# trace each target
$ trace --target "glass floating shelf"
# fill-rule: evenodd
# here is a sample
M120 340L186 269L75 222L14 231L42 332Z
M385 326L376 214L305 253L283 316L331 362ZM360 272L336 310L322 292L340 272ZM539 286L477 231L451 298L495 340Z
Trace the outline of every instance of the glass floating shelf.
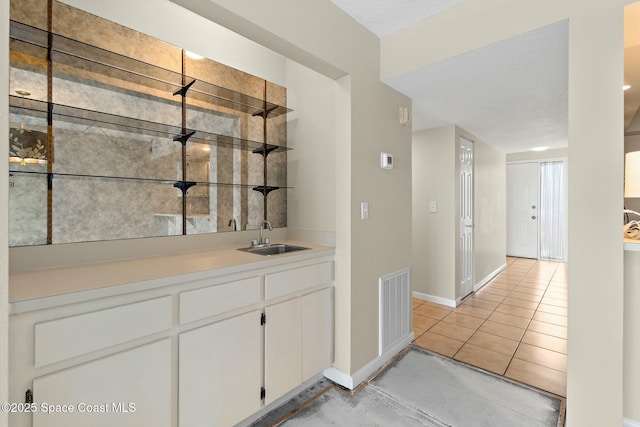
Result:
M241 111L255 116L262 115L264 111L267 111L267 115L271 117L286 114L292 111L286 107L264 101L263 99L257 98L210 83L198 80L197 79L187 94L187 98L191 98L219 106ZM186 80L194 80L189 76Z
M191 143L206 144L212 146L225 146L262 153L264 143L235 137L196 130L190 130L184 135L180 126L174 126L89 110L56 104L52 104L53 119L68 123L87 125L97 125L102 128L134 133L144 135L173 139L180 142L184 139ZM15 114L29 114L29 116L47 119L48 104L46 102L10 95L10 111ZM291 150L287 147L271 144L267 144L268 152ZM193 132L191 137L186 136Z
M187 85L182 85L183 74L141 61L56 34L51 33L52 49L52 58L54 65L54 72L69 75L92 76L91 80L95 81L95 75L103 75L106 81L116 79L134 85L146 86L172 95L184 95L202 102L254 115L271 116L286 114L292 110L282 106L210 83L185 76L185 80L191 82ZM40 48L47 48L49 33L43 30L11 20L10 35L12 42L12 51L34 54ZM42 57L42 52L35 56Z
M15 21L10 21L10 75L9 120L11 128L46 135L46 144L36 145L36 152L25 140L15 141L9 161L12 204L33 201L38 204L41 236L37 241L31 238L12 240L12 245L64 243L69 241L114 239L221 231L217 223L218 203L244 203L262 195L264 217L269 211L267 194L279 189L286 189L286 164L276 155L269 164L269 154L291 150L286 145L285 120L268 120L293 111L270 100L276 99L285 104L286 89L275 85L271 93L266 80L246 76L231 68L207 59L199 63L189 61L184 50L161 43L159 55L150 55L158 47L143 40L140 46L109 45L104 48ZM109 229L112 218L124 212L146 220L130 224L123 218L116 234ZM61 237L59 230L72 223L78 237ZM257 141L231 135L259 135L258 126L263 130ZM24 228L33 229L30 218L22 217L12 221L23 221ZM267 174L271 168L279 178L269 181ZM273 202L282 203L277 196L272 196ZM50 9L47 19L55 19ZM170 219L158 221L160 214ZM236 90L215 84L228 84ZM231 182L209 182L218 179ZM144 58L136 59L139 51Z
M99 180L119 181L140 182L154 183L170 185L181 190L184 187L188 189L198 186L207 186L251 189L262 192L264 190L256 190L264 187L253 184L239 184L218 182L196 181L188 181L148 178L128 177L80 174L68 173L57 173L55 172L50 174L45 171L38 171L11 169L8 171L12 175L52 177L49 179L54 179L58 177ZM292 188L283 186L268 186L269 191L280 189Z

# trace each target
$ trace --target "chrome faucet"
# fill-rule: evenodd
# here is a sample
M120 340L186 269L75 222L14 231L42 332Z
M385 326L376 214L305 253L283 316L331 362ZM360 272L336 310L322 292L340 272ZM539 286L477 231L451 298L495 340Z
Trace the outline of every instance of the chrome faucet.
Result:
M271 223L267 220L263 220L261 224L260 233L258 244L259 245L266 245L270 244L269 240L267 237L266 240L263 236L264 228L265 224L271 232L273 229Z
M232 227L232 231L237 231L237 223L235 219L236 218L231 218L228 225L230 227Z

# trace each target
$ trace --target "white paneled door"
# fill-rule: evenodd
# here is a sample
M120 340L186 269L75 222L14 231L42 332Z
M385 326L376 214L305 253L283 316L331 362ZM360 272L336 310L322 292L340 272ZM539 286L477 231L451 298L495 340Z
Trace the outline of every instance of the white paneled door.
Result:
M507 164L507 255L516 257L533 258L538 258L538 241L539 193L539 167L538 162Z
M460 161L460 297L462 298L471 293L474 285L473 280L473 201L473 142L461 137L459 141Z

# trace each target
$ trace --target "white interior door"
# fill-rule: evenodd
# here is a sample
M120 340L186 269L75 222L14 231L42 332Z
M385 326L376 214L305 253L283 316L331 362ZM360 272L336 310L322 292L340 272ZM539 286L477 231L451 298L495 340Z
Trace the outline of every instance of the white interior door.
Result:
M473 200L473 143L461 137L459 141L460 147L460 298L464 297L473 291Z
M539 195L539 169L537 161L532 163L507 164L507 255L512 256L530 258L538 258L538 225L539 209L538 205Z

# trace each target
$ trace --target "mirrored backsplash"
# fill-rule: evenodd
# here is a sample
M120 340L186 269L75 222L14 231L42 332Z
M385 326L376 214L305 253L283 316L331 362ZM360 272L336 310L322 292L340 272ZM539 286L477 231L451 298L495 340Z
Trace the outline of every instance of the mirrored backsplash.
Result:
M208 59L191 59L183 50L59 2L36 0L11 0L10 133L7 138L10 155L10 246L23 246L219 232L258 228L265 218L275 227L286 227L286 153L286 89Z

